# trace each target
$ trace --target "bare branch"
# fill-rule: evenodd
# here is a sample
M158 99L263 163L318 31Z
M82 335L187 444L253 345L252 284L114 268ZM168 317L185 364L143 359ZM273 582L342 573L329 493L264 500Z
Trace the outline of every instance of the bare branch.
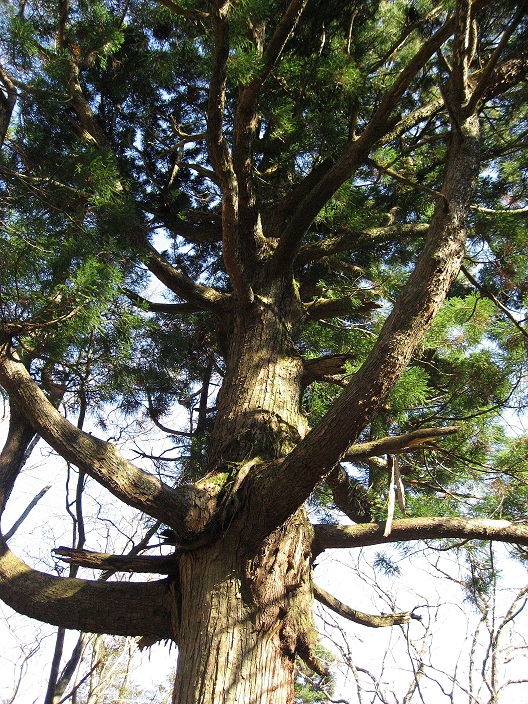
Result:
M314 556L329 548L352 548L414 540L447 539L452 538L470 540L492 540L528 546L528 526L504 520L480 519L472 519L457 517L428 517L393 520L390 536L384 536L385 522L343 526L320 524L314 526L315 534L313 546Z
M331 609L339 615L356 623L369 627L375 628L393 626L407 623L412 619L422 620L419 617L411 612L407 612L388 614L373 615L358 611L346 605L315 584L313 584L313 589L314 597L321 603Z
M418 446L431 441L454 433L459 430L459 426L448 426L443 428L421 428L399 436L390 436L363 443L358 443L348 448L347 452L342 461L352 462L363 459L380 455L400 453L414 450Z
M178 557L174 555L165 556L155 555L136 556L101 553L60 546L52 551L64 562L92 569L109 570L120 572L128 572L169 574L174 573L177 568Z
M47 485L39 492L35 495L26 508L20 516L6 533L5 536L7 542L15 533L22 524L32 510L51 487L51 485Z

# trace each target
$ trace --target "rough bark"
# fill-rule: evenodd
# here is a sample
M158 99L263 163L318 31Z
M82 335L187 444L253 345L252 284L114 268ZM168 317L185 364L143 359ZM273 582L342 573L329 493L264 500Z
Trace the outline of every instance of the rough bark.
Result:
M263 543L254 555L248 554L244 528L237 522L213 547L183 554L180 559L179 589L175 596L175 609L179 616L179 659L173 702L190 704L232 704L251 701L256 704L293 703L293 669L296 652L309 660L313 659L313 641L311 620L312 598L310 575L310 555L311 529L302 510Z
M217 419L209 444L209 466L216 468L228 462L240 462L247 458L259 456L264 460L284 456L306 433L306 422L300 411L300 399L304 369L302 360L291 339L292 327L300 315L300 304L292 288L280 281L274 291L257 296L252 307L234 311L226 362L227 371L217 401Z

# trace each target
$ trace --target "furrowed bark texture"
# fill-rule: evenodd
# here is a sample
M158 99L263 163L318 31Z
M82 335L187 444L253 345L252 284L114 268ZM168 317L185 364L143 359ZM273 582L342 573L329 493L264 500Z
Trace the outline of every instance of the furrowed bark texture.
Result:
M293 344L290 335L292 325L290 321L300 314L300 305L292 290L279 282L276 289L265 295L257 296L252 306L235 311L226 362L227 370L217 401L217 418L209 446L209 463L214 468L225 462L240 462L249 457L261 456L265 460L286 454L306 433L306 422L300 411L300 396L304 370L302 361Z
M244 702L255 704L293 704L293 669L296 652L308 658L312 648L310 561L311 529L302 510L263 543L256 555L248 556L243 527L237 523L213 547L181 555L178 590L175 594L175 610L180 616L178 627L179 660L173 702L179 704L237 704Z

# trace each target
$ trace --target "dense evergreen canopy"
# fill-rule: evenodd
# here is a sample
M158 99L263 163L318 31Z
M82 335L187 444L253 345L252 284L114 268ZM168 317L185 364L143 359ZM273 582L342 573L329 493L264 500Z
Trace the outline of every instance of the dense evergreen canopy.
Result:
M175 640L181 650L175 702L270 702L290 702L296 654L320 672L311 625L311 561L323 549L422 539L495 539L528 546L526 441L507 437L504 418L525 406L528 182L527 157L528 3L498 0L342 2L335 0L158 0L6 1L1 21L0 106L1 158L0 383L10 403L11 423L0 461L0 510L4 508L34 434L125 503L152 518L175 550L170 557L119 558L62 550L75 564L169 574L169 579L139 584L55 578L28 568L1 543L0 596L20 612L67 628ZM173 440L172 461L159 454L146 472L106 440L150 424ZM411 615L397 614L377 623L363 613L370 626L397 623ZM316 598L339 611L329 595L315 588ZM188 425L173 428L184 409ZM343 512L356 526L338 526Z

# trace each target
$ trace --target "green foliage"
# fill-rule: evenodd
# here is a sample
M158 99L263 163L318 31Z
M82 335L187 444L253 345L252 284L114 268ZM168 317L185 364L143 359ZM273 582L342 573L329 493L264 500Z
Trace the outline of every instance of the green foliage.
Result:
M152 298L141 236L153 243L167 261L191 279L224 292L230 291L221 245L221 194L205 138L216 33L203 2L184 0L177 11L148 1L85 0L71 3L66 23L53 3L5 4L0 18L2 66L18 84L19 96L0 158L2 270L0 308L2 323L24 354L37 380L50 367L54 380L67 385L73 408L86 401L103 422L112 405L125 418L150 416L159 424L202 385L206 370L213 364L215 385L222 382L225 342L213 336L214 321L205 313L163 314L137 302L135 294ZM525 404L528 257L526 140L528 117L525 83L487 101L481 119L483 167L469 221L466 274L461 273L416 355L360 439L369 440L431 426L460 424L457 435L404 454L400 459L410 515L448 514L522 516L527 502L522 446L504 437L501 414ZM311 382L303 392L302 407L309 425L316 425L367 358L424 245L423 227L432 217L445 166L450 114L441 106L406 129L378 140L352 177L336 190L312 221L302 246L336 245L294 267L295 285L304 304L343 301L332 319L298 320L290 330L295 351L307 361L331 355L347 355L339 375ZM264 83L258 98L251 170L267 247L277 240L276 211L315 167L322 177L365 129L398 75L453 11L456 3L381 1L343 3L338 0L311 0ZM267 47L285 8L279 0L244 0L229 6L224 131L227 146L233 147L234 122L241 88L264 74ZM452 43L432 55L392 107L388 121L406 118L440 98ZM479 38L470 72L483 70L511 17L512 3L500 3L478 15ZM370 498L374 517L385 517L388 480L384 469L361 461L356 469ZM182 457L202 460L214 416L212 400L195 439L178 439ZM503 58L523 56L527 30L522 21L509 40ZM333 506L327 489L321 488L312 502L329 518ZM80 90L84 106L74 103L73 84ZM182 298L167 292L165 303L182 303Z

